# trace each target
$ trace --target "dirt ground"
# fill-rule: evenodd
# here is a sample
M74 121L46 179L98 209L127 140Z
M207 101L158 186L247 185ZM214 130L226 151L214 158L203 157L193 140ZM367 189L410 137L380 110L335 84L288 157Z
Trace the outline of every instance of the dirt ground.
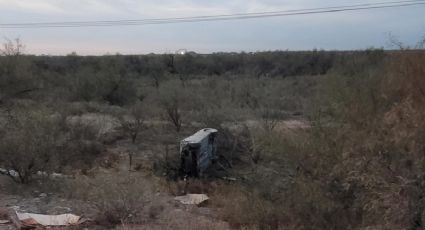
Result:
M174 196L165 192L158 192L150 197L150 202L146 203L141 217L146 219L139 221L143 224L133 225L126 225L118 226L117 229L201 229L229 229L229 226L224 222L217 219L215 211L207 206L185 205L179 203L178 201L174 200ZM84 201L63 198L46 190L42 190L42 186L26 191L22 193L20 186L14 185L10 180L4 176L0 176L0 206L3 209L15 210L19 212L25 212L54 215L60 214L71 213L87 218L89 221L81 226L88 229L104 229L104 226L99 226L95 221L97 213L96 207ZM4 230L15 229L11 223L6 224L0 224L0 230Z

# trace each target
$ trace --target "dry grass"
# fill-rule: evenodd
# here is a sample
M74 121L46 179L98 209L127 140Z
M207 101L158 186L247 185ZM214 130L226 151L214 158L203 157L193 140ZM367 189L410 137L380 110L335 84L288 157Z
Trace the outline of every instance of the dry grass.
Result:
M121 173L104 173L93 178L81 176L67 183L64 189L66 197L74 199L85 200L93 205L97 211L97 215L95 218L97 223L106 227L112 227L119 224L126 223L137 223L141 221L148 201L153 198L153 193L154 189L152 184L147 179L143 179L139 174L135 175L127 172ZM160 209L156 210L150 209L152 217L156 216Z
M239 229L278 229L287 225L287 221L285 211L278 206L278 205L266 200L246 189L240 186L233 184L220 184L211 195L211 205L218 210L217 211L219 218L229 223L232 228Z

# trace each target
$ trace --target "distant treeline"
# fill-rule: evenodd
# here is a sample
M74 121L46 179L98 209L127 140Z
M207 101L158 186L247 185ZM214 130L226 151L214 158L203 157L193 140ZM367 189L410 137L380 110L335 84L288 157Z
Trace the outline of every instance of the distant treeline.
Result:
M34 61L34 68L41 71L49 71L64 74L81 69L88 68L98 71L103 71L105 65L112 65L120 69L123 74L137 75L170 74L197 75L221 75L226 74L243 76L262 77L280 77L304 75L320 75L325 74L338 63L345 59L362 53L369 52L383 54L384 50L352 51L320 51L314 50L310 51L295 52L291 51L276 51L252 53L225 53L199 54L192 52L187 53L183 55L171 54L125 55L97 56L79 56L75 54L64 56L26 56Z
M10 44L0 57L0 103L8 98L25 97L50 99L55 98L59 95L62 100L69 101L104 101L114 105L127 105L144 98L149 91L146 86L152 87L157 89L165 83L175 80L181 83L182 88L192 79L258 79L273 78L280 79L292 76L308 76L325 75L332 71L341 71L349 74L380 62L387 53L382 50L349 51L305 51L301 52L283 51L248 53L226 53L198 54L190 52L183 55L173 54L123 55L91 56L79 56L75 54L64 56L38 56L22 54L20 42Z

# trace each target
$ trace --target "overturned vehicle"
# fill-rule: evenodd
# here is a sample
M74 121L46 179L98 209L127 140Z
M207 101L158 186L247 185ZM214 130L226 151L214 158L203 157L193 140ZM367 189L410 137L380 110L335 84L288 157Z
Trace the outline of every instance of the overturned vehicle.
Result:
M201 176L212 162L216 159L216 142L217 130L210 128L205 128L188 137L184 139L180 142L180 152L181 164L180 168L183 175L187 176L196 177Z

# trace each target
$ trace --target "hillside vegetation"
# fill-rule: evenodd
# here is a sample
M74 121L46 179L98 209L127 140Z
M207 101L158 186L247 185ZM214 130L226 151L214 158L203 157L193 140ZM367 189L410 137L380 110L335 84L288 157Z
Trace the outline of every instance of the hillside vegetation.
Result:
M169 55L141 55L79 56L75 54L58 57L25 55L23 45L18 41L10 41L4 45L0 59L0 171L7 183L0 185L0 196L15 195L32 197L24 191L46 190L55 197L81 203L91 208L95 225L105 228L144 229L149 228L190 229L425 229L425 64L425 52L420 49L404 49L396 51L370 50L345 52L331 51L232 53ZM203 127L219 129L219 164L212 167L208 176L183 182L178 175L178 141ZM187 192L208 194L211 198L206 207L213 212L206 220L188 216L183 217L193 220L188 225L182 224L168 203L160 203L161 199Z

